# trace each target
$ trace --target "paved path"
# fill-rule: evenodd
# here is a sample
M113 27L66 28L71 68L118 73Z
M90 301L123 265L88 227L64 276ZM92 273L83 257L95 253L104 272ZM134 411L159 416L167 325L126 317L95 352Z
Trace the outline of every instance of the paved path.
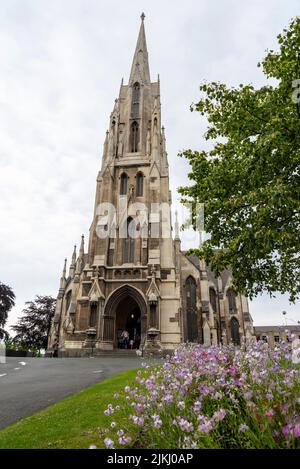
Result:
M140 367L141 359L137 357L119 357L71 358L6 358L6 363L0 363L0 429L16 421L60 400L69 395L81 390L121 371Z

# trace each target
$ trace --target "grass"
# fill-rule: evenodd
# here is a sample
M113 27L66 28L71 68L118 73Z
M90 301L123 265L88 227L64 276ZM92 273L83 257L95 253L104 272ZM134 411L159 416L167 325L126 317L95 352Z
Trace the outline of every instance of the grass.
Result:
M103 442L103 437L99 437L99 429L103 429L107 427L107 418L103 413L109 403L111 403L113 394L117 392L122 394L125 386L133 382L136 375L136 370L130 370L119 374L87 389L73 395L29 417L25 418L10 426L0 431L0 448L62 448L66 449L81 448L88 448L90 444L96 444L99 448L104 447ZM116 418L116 422L124 417L121 411Z

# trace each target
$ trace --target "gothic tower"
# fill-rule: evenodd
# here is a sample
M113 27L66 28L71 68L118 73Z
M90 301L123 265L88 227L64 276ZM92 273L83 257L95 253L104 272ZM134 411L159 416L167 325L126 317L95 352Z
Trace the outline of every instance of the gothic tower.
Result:
M55 322L59 334L59 345L61 350L87 348L112 349L120 346L122 331L127 330L134 347L141 343L150 348L156 347L172 348L181 341L179 313L180 305L180 289L175 270L174 251L171 228L169 178L164 129L161 125L160 80L151 82L144 25L143 13L128 84L122 84L111 114L104 144L101 170L98 175L97 180L94 215L90 230L88 253L84 254L83 237L78 259L74 251L68 282L62 279Z
M249 314L247 299L236 295L232 289L230 272L226 271L220 279L216 279L202 260L186 255L181 251L177 218L175 224L175 240L172 239L171 216L171 197L165 135L161 122L160 81L151 82L143 14L128 84L124 85L122 81L118 97L115 101L104 143L101 169L97 178L94 213L89 236L88 253L85 252L83 235L78 255L75 246L67 278L65 261L56 306L56 311L49 340L49 351L59 348L60 355L78 356L97 351L126 347L137 348L173 350L183 340L212 343L233 341L238 344L241 336L252 335L252 320ZM124 341L124 330L128 334L129 344Z

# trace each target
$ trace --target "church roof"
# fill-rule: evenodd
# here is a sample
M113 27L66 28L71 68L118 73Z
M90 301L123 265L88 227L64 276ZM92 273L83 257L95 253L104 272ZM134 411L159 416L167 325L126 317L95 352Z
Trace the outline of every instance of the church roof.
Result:
M186 257L200 272L200 261L199 257L194 254L188 254L190 255L186 255Z

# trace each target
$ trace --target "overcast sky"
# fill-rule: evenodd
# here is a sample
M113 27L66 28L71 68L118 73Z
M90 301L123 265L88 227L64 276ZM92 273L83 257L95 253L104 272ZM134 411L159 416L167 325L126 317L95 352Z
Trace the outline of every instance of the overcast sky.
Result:
M64 258L70 259L74 243L78 244L82 233L87 237L93 210L96 176L101 164L102 148L109 117L123 76L127 84L142 12L146 14L145 24L152 81L156 80L159 72L161 81L162 120L165 127L170 167L170 182L174 202L178 201L177 187L187 182L188 165L176 155L181 150L187 148L199 149L204 147L205 120L198 115L189 111L189 106L199 98L199 84L204 81L222 81L230 85L252 82L256 86L261 86L266 81L256 63L265 56L265 51L276 47L276 36L299 11L299 0L257 0L244 2L237 0L174 0L170 1L70 0L0 0L0 248L0 280L13 288L17 297L17 304L10 316L10 325L19 317L25 301L33 299L36 294L56 295ZM250 303L255 324L283 324L282 311L286 310L291 324L300 319L300 303L290 306L286 297L279 296L271 300L265 295ZM183 247L190 246L193 241L185 237Z

